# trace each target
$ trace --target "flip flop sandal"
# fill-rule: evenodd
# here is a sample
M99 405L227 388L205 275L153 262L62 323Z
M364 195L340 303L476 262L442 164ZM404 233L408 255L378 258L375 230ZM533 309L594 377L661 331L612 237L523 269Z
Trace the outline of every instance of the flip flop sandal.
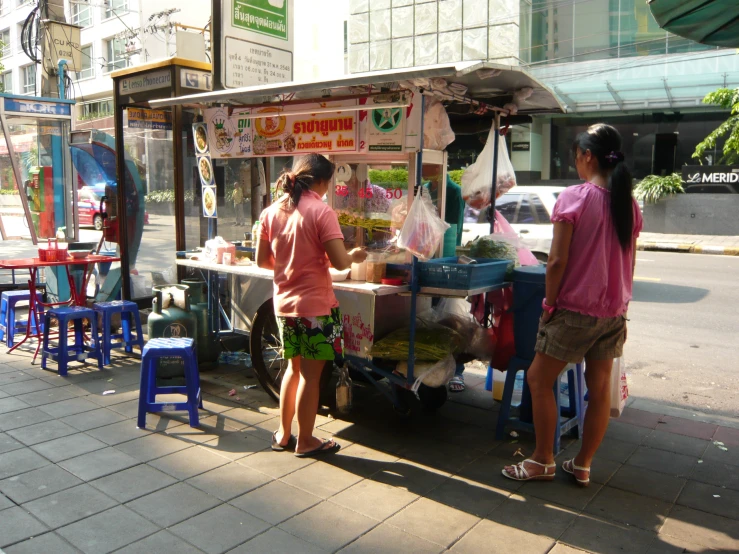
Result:
M301 453L295 452L295 457L301 458L305 458L319 456L321 455L334 453L339 451L341 447L338 443L336 443L331 439L325 439L319 447L313 450ZM333 446L327 447L325 446L333 442Z
M290 449L294 451L294 449L297 443L297 437L291 435L286 446L280 445L276 438L277 431L275 431L272 436L271 443L271 449L276 452L283 452Z
M555 478L556 464L542 464L531 459L527 459L519 463L508 467L513 467L513 475L506 471L506 468L502 469L503 476L512 480L519 481L529 481L533 480L550 481ZM530 475L524 464L527 462L544 468L544 473L535 475ZM554 470L550 473L547 473L550 469Z
M567 473L573 475L576 481L580 486L585 487L589 486L590 482L590 468L582 467L575 465L574 459L567 460L562 463L562 469ZM589 478L585 479L580 479L575 476L575 471L587 472Z
M463 392L465 389L465 385L464 381L463 376L454 376L449 382L449 388L450 392Z

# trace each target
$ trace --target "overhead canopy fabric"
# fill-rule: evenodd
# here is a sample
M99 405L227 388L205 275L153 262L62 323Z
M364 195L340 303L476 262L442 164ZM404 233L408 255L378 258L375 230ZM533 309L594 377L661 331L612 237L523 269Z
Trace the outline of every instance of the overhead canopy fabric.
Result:
M735 0L649 0L648 4L655 19L660 27L670 32L706 45L726 47L739 47L739 1Z

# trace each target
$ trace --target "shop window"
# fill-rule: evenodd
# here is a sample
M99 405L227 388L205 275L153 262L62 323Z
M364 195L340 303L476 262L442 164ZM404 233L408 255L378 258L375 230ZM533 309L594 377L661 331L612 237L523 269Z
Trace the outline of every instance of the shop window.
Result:
M12 51L11 52L10 37L10 29L6 29L0 32L0 41L2 44L2 57L5 57L11 55Z
M71 6L71 21L72 23L81 27L89 27L92 23L92 10L90 5L86 2L83 3L78 0L79 3L73 3Z
M105 0L104 19L108 19L116 16L128 11L128 0Z
M93 64L93 50L92 45L87 45L81 47L81 69L78 73L78 79L87 79L95 76L95 68Z
M88 120L97 119L110 116L113 114L113 99L104 99L96 101L89 102L79 105L78 120Z
M22 80L22 93L36 95L36 64L32 64L21 68Z
M2 92L13 94L13 86L12 71L8 71L0 75L0 85L2 88Z
M105 72L109 73L116 70L128 67L128 59L125 55L125 48L122 40L114 38L106 41L106 58L107 62L105 66Z

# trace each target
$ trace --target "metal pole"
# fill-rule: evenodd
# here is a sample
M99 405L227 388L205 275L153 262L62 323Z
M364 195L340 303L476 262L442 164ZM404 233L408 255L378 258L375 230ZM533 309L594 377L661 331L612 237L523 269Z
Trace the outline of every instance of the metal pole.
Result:
M492 176L491 195L491 203L489 207L487 216L490 224L490 233L494 233L495 211L497 184L498 158L499 154L498 150L500 131L500 113L495 111L493 124L494 126L494 151Z
M171 112L172 119L173 169L173 174L175 197L175 232L176 250L181 251L186 249L185 202L184 195L185 179L183 153L184 145L182 136L184 131L183 124L183 107L178 105L172 107ZM176 65L172 70L172 80L174 88L174 96L178 98L181 94L181 85L180 76L183 69ZM177 266L178 281L186 276L185 267Z
M116 188L117 204L118 236L120 253L122 300L131 300L130 265L128 230L127 197L125 187L126 182L125 175L126 168L123 129L123 118L125 106L119 104L119 79L114 79L114 97L115 113L114 117L116 166L116 178L117 184Z

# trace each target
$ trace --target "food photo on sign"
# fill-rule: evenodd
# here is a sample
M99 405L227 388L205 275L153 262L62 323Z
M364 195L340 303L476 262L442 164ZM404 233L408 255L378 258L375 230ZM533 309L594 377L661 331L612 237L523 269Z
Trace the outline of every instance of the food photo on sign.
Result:
M252 120L248 117L251 112L249 109L233 110L230 116L224 108L205 109L204 116L207 125L211 156L215 159L238 157L248 157L252 155Z
M194 123L193 126L193 133L195 149L198 154L208 154L208 140L207 125L203 123Z

